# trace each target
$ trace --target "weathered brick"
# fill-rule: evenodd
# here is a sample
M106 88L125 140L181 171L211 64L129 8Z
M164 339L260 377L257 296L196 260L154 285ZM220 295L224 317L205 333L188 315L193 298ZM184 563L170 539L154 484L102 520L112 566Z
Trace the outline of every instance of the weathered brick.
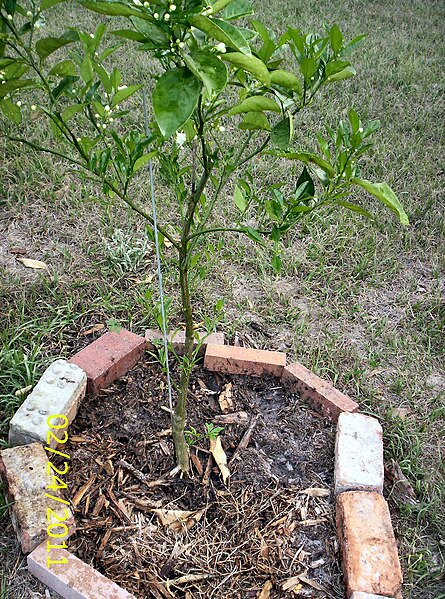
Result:
M199 337L202 341L198 354L202 357L205 353L206 346L209 344L217 344L224 345L225 341L224 333L220 332L208 334L204 332L198 332ZM168 340L172 345L174 351L179 355L183 355L185 340L185 333L184 329L168 334ZM162 331L151 329L145 331L145 337L147 344L147 351L153 351L155 348L153 341L163 339ZM195 342L193 347L197 348L197 342Z
M385 596L359 592L356 592L352 593L349 599L392 599L394 598L383 597Z
M69 362L77 365L85 371L88 378L87 389L88 393L96 394L102 389L106 388L119 378L124 375L135 365L142 355L145 349L146 342L144 338L140 336L122 329L119 333L109 332L104 335L70 358Z
M62 549L50 549L50 559L56 561L66 557L67 564L47 564L48 555L46 543L42 543L27 557L28 569L32 574L50 588L61 595L65 599L134 599L134 596L66 550Z
M346 395L332 386L332 384L313 373L301 364L297 362L285 367L282 376L282 380L288 382L295 391L298 391L302 398L306 399L317 409L327 417L334 421L338 419L339 414L343 412L357 412L359 408L358 404Z
M205 367L210 370L232 374L241 374L253 376L260 376L264 374L273 375L278 377L282 374L286 361L286 355L281 352L261 350L227 345L218 345L208 344L206 350L204 361Z
M85 372L75 364L70 364L65 360L59 359L49 366L30 394L17 411L10 422L9 435L9 442L10 446L22 445L35 442L47 443L47 434L50 429L47 423L48 416L55 414L61 414L67 417L69 424L74 419L81 401L85 395L87 379ZM58 429L57 436L62 439L65 429ZM57 445L57 441L51 437L50 442L54 449ZM52 420L52 424L56 424L57 420Z
M397 552L397 547L387 503L381 495L375 492L357 491L343 493L337 496L336 511L337 528L342 552L343 569L347 596L355 592L369 593L386 597L395 597L401 589L402 581L402 575Z
M335 452L335 469L334 473L336 494L354 490L365 490L383 493L384 470L383 459L383 450L382 427L376 419L359 413L341 413L338 419Z
M51 508L64 522L68 528L68 537L75 531L74 519L70 507L44 495L48 494L57 497L61 497L59 490L47 489L47 485L51 484L53 471L48 476L48 458L40 442L0 451L0 477L4 480L7 500L13 503L10 509L12 523L23 552L28 554L43 541L47 538L47 527L49 523L47 519L47 508ZM57 534L62 530L55 529ZM51 522L56 520L53 516Z

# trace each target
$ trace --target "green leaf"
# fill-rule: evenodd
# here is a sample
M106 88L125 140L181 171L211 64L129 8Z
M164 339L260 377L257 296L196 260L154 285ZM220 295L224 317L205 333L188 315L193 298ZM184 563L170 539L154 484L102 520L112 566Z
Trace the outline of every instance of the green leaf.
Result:
M66 0L42 0L40 4L40 11L43 11L56 5L63 2L66 2Z
M222 42L227 46L248 56L251 56L251 51L248 43L238 28L222 20L214 18L209 18L202 15L197 15L189 18L190 24L218 41Z
M253 13L253 9L250 0L234 0L226 7L222 15L223 19L230 20L235 20Z
M50 75L57 75L62 77L71 76L76 76L77 74L75 65L73 61L69 60L63 60L55 65L49 72Z
M351 124L353 134L357 132L360 126L360 119L356 111L352 109L350 109L349 114L349 120Z
M73 104L65 109L62 113L61 115L64 122L66 122L70 119L76 114L82 111L85 105L86 104Z
M352 183L356 184L378 199L399 217L401 224L408 225L409 221L408 217L396 195L392 189L385 183L373 183L367 180L356 178L352 179Z
M147 164L157 153L156 151L152 151L140 157L136 160L133 169L133 173L135 173L141 168Z
M271 264L273 268L273 269L276 273L280 273L282 268L282 259L280 255L279 254L275 254L272 258Z
M94 1L80 0L80 4L88 9L93 11L99 14L113 16L139 16L142 14L137 10L128 5L113 1Z
M278 69L270 73L270 77L272 85L277 85L284 88L295 92L299 95L302 96L302 87L299 79L295 75L288 71Z
M142 34L136 31L128 29L123 29L119 30L115 30L111 31L112 34L123 38L139 42L143 42L146 41L146 37Z
M91 59L87 54L84 58L80 66L80 73L84 82L87 86L94 78L94 73Z
M242 69L252 74L260 81L269 87L271 83L269 72L266 65L259 59L253 56L247 56L244 54L236 52L222 54L221 58L225 61L233 65L234 67Z
M317 62L312 58L304 58L300 63L300 68L305 80L307 84L310 82L312 76L314 76L317 71L318 67Z
M31 80L10 80L0 86L0 99L5 97L10 93L18 89L32 86L36 86L35 81Z
M137 85L134 85L126 87L123 89L119 90L114 94L111 106L113 107L120 103L135 93L144 86L141 84Z
M238 125L241 130L263 130L270 131L271 129L269 122L266 116L263 112L248 112L243 118L242 122Z
M362 34L357 36L350 42L344 47L340 53L341 56L345 56L351 53L357 46L361 44L363 40L366 36L366 34Z
M232 116L238 114L244 113L262 111L266 111L281 112L279 105L273 100L265 96L251 96L242 101L241 103L235 106L228 112L228 116Z
M37 53L43 62L49 55L50 55L57 50L62 47L74 42L78 40L78 36L75 32L70 32L64 36L59 38L53 37L49 37L38 40L35 47Z
M262 23L256 20L252 20L252 25L257 33L259 34L263 42L265 43L268 41L270 41L270 37L266 28Z
M356 71L353 67L349 66L350 67L347 67L341 71L330 76L327 80L329 82L333 82L338 81L352 77L356 75Z
M11 121L16 125L20 125L22 121L22 116L20 108L9 98L4 99L0 100L0 108L4 115Z
M276 124L273 128L271 134L271 138L272 144L276 147L284 150L288 148L291 142L293 135L293 120L291 116L287 116Z
M315 186L312 178L310 174L305 166L297 181L297 185L296 199L299 201L303 201L308 199L312 199L315 193ZM304 184L306 184L303 191L299 192L299 188Z
M343 200L339 200L334 203L349 210L359 214L366 217L367 218L372 220L373 218L372 214L363 208L355 204Z
M152 42L152 47L157 48L163 48L169 46L169 39L160 26L137 17L131 17L131 21L139 33L143 35L146 41Z
M158 81L154 90L152 98L155 117L161 132L166 140L170 137L190 118L197 104L202 85L201 81L196 78L191 71L183 67L167 70Z
M265 244L259 232L255 229L252 227L248 226L244 228L245 235L246 234L252 240L258 243L264 247L265 247Z
M331 46L335 54L338 54L342 46L343 41L343 37L339 28L336 24L334 24L331 29L329 33L330 40L331 42Z
M210 98L213 93L218 93L223 90L227 83L228 77L227 66L214 54L206 50L201 51L193 52L189 55L184 54L183 58L189 68L197 78L198 77L204 84Z
M212 10L213 14L214 14L222 10L227 6L236 0L218 0L211 6Z
M238 208L241 213L245 212L247 206L245 196L242 188L237 185L235 185L234 196L234 201L237 208Z
M110 77L106 70L100 65L94 61L93 66L94 70L98 75L104 89L107 94L111 94L113 90L113 87L111 82Z
M351 64L347 61L341 60L333 60L335 61L328 62L325 68L325 73L326 77L331 77L337 73L341 72L343 70Z

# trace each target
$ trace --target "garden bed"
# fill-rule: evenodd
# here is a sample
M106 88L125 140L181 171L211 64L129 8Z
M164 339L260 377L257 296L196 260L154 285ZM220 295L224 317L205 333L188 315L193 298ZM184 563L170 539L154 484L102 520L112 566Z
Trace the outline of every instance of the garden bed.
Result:
M221 375L196 367L192 375L187 428L203 435L206 423L218 425L221 418L220 395L232 402L229 413L242 413L235 424L225 424L221 439L229 462L230 482L226 487L209 452L209 439L192 436L193 477L186 479L170 478L168 474L175 464L164 378L158 365L145 356L134 369L98 396L87 396L70 430L70 441L66 448L71 457L70 471L66 479L76 511L77 533L69 539L69 550L138 597L218 597L237 598L306 596L310 597L343 596L334 518L333 479L335 427L286 389L280 379ZM247 448L238 450L243 437L252 422L256 422ZM173 519L170 525L161 522Z

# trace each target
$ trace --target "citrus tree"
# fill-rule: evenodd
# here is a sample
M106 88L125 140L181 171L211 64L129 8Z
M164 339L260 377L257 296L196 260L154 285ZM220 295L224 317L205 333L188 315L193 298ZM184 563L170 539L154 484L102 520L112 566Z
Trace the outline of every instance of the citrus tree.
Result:
M101 187L105 197L117 196L147 221L150 237L156 228L161 240L174 248L186 332L185 349L181 364L181 375L173 421L173 433L178 469L185 474L189 469L188 447L184 436L187 390L195 356L193 307L190 294L190 274L200 261L200 245L208 234L232 230L258 243L270 245L273 269L281 270L280 241L289 229L298 225L303 217L326 206L337 206L371 218L370 212L351 199L360 188L384 204L406 225L409 221L395 194L386 183L374 183L361 178L358 161L371 148L370 136L379 126L378 120L364 123L354 109L336 126L316 135L312 145L317 151L294 147L294 122L305 123L300 113L309 108L322 88L331 88L356 74L348 58L364 36L345 41L338 25L326 26L322 34L306 33L292 26L278 36L254 18L250 0L217 0L213 5L204 0L174 0L176 4L159 0L80 0L77 5L105 16L95 32L86 32L73 25L56 37L45 35L45 12L65 0L32 0L26 6L13 0L0 0L0 108L4 116L3 131L9 140L59 157ZM143 83L127 84L112 59L118 53L131 53L126 41L149 53L156 62L147 127L129 128L126 100L141 90ZM176 201L176 211L161 215L161 222L154 222L154 215L143 206L147 200L134 194L134 178L149 161L156 162ZM273 162L288 160L302 164L293 186L279 180L257 192L248 165L259 154ZM215 208L228 187L233 190L234 222L215 222ZM53 137L45 145L34 135L29 114L33 110L45 115ZM113 43L105 39L105 17L109 18ZM255 228L246 217L255 212ZM236 136L236 142L227 143L229 133Z

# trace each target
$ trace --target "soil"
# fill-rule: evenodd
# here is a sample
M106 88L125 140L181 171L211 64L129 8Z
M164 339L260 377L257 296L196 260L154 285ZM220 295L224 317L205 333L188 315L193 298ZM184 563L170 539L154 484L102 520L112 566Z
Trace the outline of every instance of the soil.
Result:
M71 437L64 449L71 457L69 473L64 478L76 510L77 533L68 540L69 550L141 599L170 597L231 599L303 597L342 597L343 593L334 521L333 480L334 427L274 379L225 376L205 371L202 366L195 367L190 385L187 428L201 434L191 447L193 469L190 478L169 477L169 473L175 466L165 379L158 364L145 356L132 371L98 396L87 396L71 428ZM225 424L220 437L229 462L230 478L227 486L223 484L220 472L209 452L209 439L203 435L206 423L217 424L221 414L218 396L228 388L232 395L231 412L244 412L242 424ZM244 434L254 419L256 423L247 449L237 450ZM162 523L162 516L175 520L170 526ZM174 510L193 512L179 515Z

